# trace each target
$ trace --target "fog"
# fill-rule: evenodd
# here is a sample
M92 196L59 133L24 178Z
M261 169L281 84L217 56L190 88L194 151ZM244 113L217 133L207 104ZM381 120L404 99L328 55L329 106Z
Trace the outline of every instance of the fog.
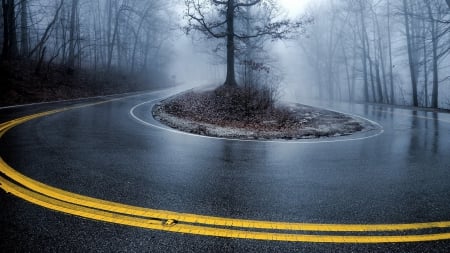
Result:
M244 28L248 34L276 23L277 32L243 39L236 43L235 58L237 84L242 83L244 62L255 61L271 74L259 77L277 88L282 99L300 102L312 99L351 102L364 102L446 108L450 108L450 64L448 55L450 50L450 20L449 7L445 1L339 0L308 1L264 0L253 5L236 8L234 24L237 30L236 42L243 34ZM60 64L73 69L92 69L106 73L114 71L157 81L195 86L212 84L222 85L227 77L227 50L225 37L209 35L200 22L206 20L213 32L221 34L215 22L224 20L225 7L211 5L211 1L107 0L33 0L21 1L5 0L2 10L2 22L2 58L10 58L14 56L27 57L39 63L43 61ZM6 8L8 3L13 5L12 15L16 19L9 19L11 10ZM192 19L196 11L200 11L201 19ZM254 2L241 0L234 3L242 4ZM294 27L297 21L303 22L300 26Z
M423 11L428 7L419 1L406 3L408 12L420 12L420 14L408 13L411 33L415 33L411 47L414 47L411 63L408 58L408 40L406 36L404 4L398 1L363 1L365 6L351 6L352 1L330 1L299 1L294 4L290 1L279 1L283 14L292 19L310 15L314 18L314 23L308 26L305 33L292 40L269 42L267 49L276 62L277 69L282 76L281 89L282 99L301 102L311 99L387 103L405 105L414 105L410 66L415 64L417 106L432 107L433 77L432 31L430 27L434 26L443 33L436 45L439 57L437 62L438 90L437 108L450 108L450 94L448 48L449 36L447 32L449 28L442 24L449 19L448 6L443 2L434 2L430 4L431 14ZM179 59L174 67L183 79L196 83L209 83L220 84L225 79L226 66L211 53L214 47L212 41L204 42L197 36L186 36L183 33L182 40L175 44L178 54L176 58ZM365 23L365 41L367 53L373 55L366 55L367 73L363 74L362 49L360 34L361 24L361 14ZM363 75L367 75L368 97L364 97L364 80ZM184 11L180 5L180 19ZM389 25L390 41L387 34ZM194 58L200 61L191 62ZM433 15L434 21L428 15ZM376 85L381 85L381 91ZM329 79L324 81L320 77ZM392 76L390 71L392 65Z
M201 39L201 36L191 36L180 31L173 42L175 62L174 60L170 66L171 72L176 73L177 81L184 84L191 84L195 86L203 84L209 84L218 85L224 82L226 72L226 66L222 59L218 59L216 54L212 53L215 44L220 43L217 41L206 41ZM290 95L292 90L296 89L295 85L301 77L296 77L295 74L299 64L298 59L295 55L299 55L298 41L294 40L290 41L276 41L271 43L270 52L277 60L283 70L285 77L282 88L283 98L291 100L295 98ZM307 6L319 1L307 0L301 1L279 0L277 2L283 15L292 19L295 19L305 14ZM177 18L180 26L186 25L184 15L186 6L182 3L177 3Z
M226 73L226 65L223 58L218 58L216 53L211 53L219 41L214 41L202 40L202 36L194 36L179 32L174 41L174 60L170 66L170 71L177 74L177 81L181 84L196 86L201 85L221 85L225 79ZM294 94L304 94L298 90L297 84L302 83L302 77L297 75L299 65L298 56L300 53L297 40L289 40L287 41L276 41L270 42L267 49L277 62L277 70L283 75L283 79L280 89L281 94L283 100L298 100L299 97ZM318 1L307 0L301 1L278 0L277 3L280 9L280 13L284 16L291 19L297 19L306 14L306 8L312 4L317 4ZM186 11L186 6L182 3L177 3L177 18L180 26L186 25L186 21L183 17Z

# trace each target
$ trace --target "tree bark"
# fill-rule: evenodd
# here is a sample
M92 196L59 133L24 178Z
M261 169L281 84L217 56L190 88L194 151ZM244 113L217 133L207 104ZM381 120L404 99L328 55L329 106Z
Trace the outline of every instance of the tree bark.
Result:
M344 47L342 44L342 50L344 61L345 69L346 73L346 77L348 93L348 97L350 102L353 102L353 100L351 92L351 84L349 68L348 60L346 52Z
M379 73L381 67L381 77L380 81L382 80L383 89L381 89L381 84L377 83L380 85L379 90L380 98L380 102L382 103L384 102L389 103L389 98L387 92L387 85L385 67L385 62L383 49L382 44L382 36L379 21L376 12L374 12L375 23L377 31L377 36L378 52L379 60L377 63L377 73L379 76ZM376 77L379 78L380 76Z
M433 56L432 60L433 70L433 85L432 94L431 107L434 108L438 108L438 97L439 79L438 58L437 52L438 42L437 27L436 22L433 16L433 11L432 13L431 5L429 1L427 1L426 0L429 17L431 24L431 28L432 48L432 52Z
M224 86L231 87L237 86L237 83L235 77L235 59L234 28L234 0L229 0L227 4L227 16L226 14L227 22L227 71L226 80L224 84Z
M375 89L375 84L373 70L373 64L372 60L370 56L370 51L368 55L369 67L369 71L371 84L372 96L372 102L377 102L376 90Z
M72 0L71 12L71 16L69 36L69 50L68 63L68 67L72 72L75 66L75 39L76 19L77 21L76 16L78 12L78 0Z
M8 29L9 27L8 23L9 23L8 15L9 11L9 7L7 2L6 0L2 0L3 28L3 37L2 54L2 58L3 60L7 60L9 57L9 33Z
M366 28L364 18L364 7L362 1L360 3L361 11L360 15L361 25L361 29L362 49L362 56L363 70L364 88L363 86L364 92L364 101L367 102L369 101L368 83L367 72L367 58L366 39L366 35L365 37L366 32Z
M3 26L4 34L3 42L2 57L5 60L11 60L17 56L17 35L16 31L15 8L15 0L2 0L3 17L4 27Z
M406 36L407 42L408 54L410 73L412 89L412 96L413 106L418 106L417 87L417 80L416 63L413 50L413 39L411 35L410 26L410 22L408 10L407 6L407 1L403 0L403 7L405 23Z
M428 108L429 102L428 83L428 57L427 42L428 38L425 36L423 36L423 62L424 82L424 95L425 97L424 102L424 106ZM423 29L423 33L426 34L427 27L426 26L426 21L424 18L422 21Z
M108 55L107 68L107 72L109 72L111 68L112 63L112 59L114 50L114 45L117 40L119 25L121 10L122 7L119 7L117 2L115 2L116 4L116 9L115 24L114 29L111 40L108 43ZM116 46L119 47L119 45ZM119 50L119 49L120 48L116 49Z
M22 57L27 57L29 52L28 33L28 19L27 0L21 0L20 5L21 9L20 13L21 17L21 51L20 53Z
M379 103L383 103L384 101L383 96L384 98L383 93L381 81L380 72L380 65L377 60L376 64L375 62L376 77L377 89L378 97L378 101Z
M364 33L365 32L363 36L365 37L366 46L366 50L367 50L365 54L369 63L369 72L371 85L372 97L372 102L377 102L377 98L376 94L374 77L373 70L373 62L371 56L371 52L370 47L368 34L366 29L364 29Z
M390 0L388 0L387 5L387 16L388 22L387 26L388 30L388 41L389 61L389 70L390 94L391 92L390 101L391 104L395 104L395 95L393 79L393 69L392 52L392 48L391 29L391 21L390 4Z
M107 65L106 67L109 73L109 71L111 66L113 47L113 42L111 38L112 32L112 11L113 5L112 7L113 1L114 0L110 0L106 2L107 17L106 32L106 36L107 54L106 52L107 57L106 61Z
M8 0L10 8L8 13L10 22L9 21L10 43L10 50L11 58L15 58L17 56L18 52L17 40L16 21L15 2L14 0Z
M130 73L133 74L135 70L136 56L137 47L139 40L139 36L141 32L142 27L144 22L147 17L146 15L150 9L151 7L151 3L146 9L144 12L144 13L140 19L138 27L136 32L135 33L134 43L132 53L131 62L131 66Z

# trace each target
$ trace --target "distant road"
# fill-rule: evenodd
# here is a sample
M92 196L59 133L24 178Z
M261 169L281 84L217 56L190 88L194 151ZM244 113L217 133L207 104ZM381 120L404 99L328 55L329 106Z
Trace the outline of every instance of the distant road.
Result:
M383 132L314 141L286 142L242 141L200 137L170 130L153 120L150 111L151 104L182 89L173 89L123 97L110 97L0 109L0 155L3 160L0 164L0 186L14 194L0 190L0 250L7 252L20 251L43 252L284 252L450 252L450 114L372 105L330 104L320 106L360 116L376 122L382 126ZM69 109L43 116L38 113L63 108ZM14 122L10 120L33 115Z

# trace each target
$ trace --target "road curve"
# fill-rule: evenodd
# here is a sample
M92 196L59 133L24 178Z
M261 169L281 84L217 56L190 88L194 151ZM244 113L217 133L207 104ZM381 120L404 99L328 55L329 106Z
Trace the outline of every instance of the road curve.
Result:
M273 241L273 230L268 228L246 228L241 225L235 230L270 235L256 240L203 236L194 233L180 234L98 222L56 212L31 204L2 191L0 201L1 248L15 250L52 251L178 251L209 252L214 251L237 252L285 251L334 252L363 251L368 252L425 251L448 252L450 248L448 238L450 215L450 121L450 114L370 105L332 104L325 107L357 115L375 121L383 127L383 133L340 139L299 142L275 142L241 141L198 137L167 130L152 119L150 112L151 102L172 94L178 90L168 90L126 97L98 98L89 101L69 102L0 109L0 123L39 112L95 103L89 106L77 108L29 120L8 130L0 139L0 155L7 165L22 174L41 183L73 193L122 204L175 213L232 219L240 222L255 221L318 226L329 224L346 228L351 224L361 230L331 230L325 236L341 237L345 240L363 236L368 239L361 244L314 243ZM418 236L430 238L431 242L397 243L367 244L371 238L388 237L408 238ZM301 233L306 238L325 235L315 228ZM293 233L283 226L275 232L284 235ZM220 229L228 231L236 225L224 223ZM368 231L373 224L381 225L381 229ZM414 228L401 230L398 224ZM213 225L201 223L209 228L216 229Z

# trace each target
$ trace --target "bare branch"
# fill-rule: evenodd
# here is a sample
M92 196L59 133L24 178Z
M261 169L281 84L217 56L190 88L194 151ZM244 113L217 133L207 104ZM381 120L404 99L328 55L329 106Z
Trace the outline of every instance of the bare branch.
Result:
M61 0L57 8L52 20L47 26L46 30L37 44L30 52L28 56L29 57L30 57L47 42L48 39L51 31L52 31L53 27L57 20L59 16L60 11L62 8L64 4L64 0Z
M292 22L290 19L285 20L269 23L262 27L256 27L254 33L250 34L235 34L236 37L240 39L248 39L266 36L270 36L273 40L284 39L289 39L294 38L296 34L305 32L302 30L298 30L302 28L307 24L313 23L313 19L307 19L303 21Z
M233 8L235 9L239 7L249 7L257 4L261 2L261 0L254 0L253 2L245 3L239 3L234 5Z
M188 21L189 23L187 27L185 27L187 33L189 33L191 29L197 30L215 38L222 38L228 35L224 32L215 32L214 29L218 28L226 24L227 20L211 22L207 22L204 14L199 3L191 2L186 1L187 7L187 16L189 19ZM192 14L192 8L195 11ZM191 23L195 20L195 24Z
M228 1L223 1L213 0L214 3L220 5L224 5L228 4Z

